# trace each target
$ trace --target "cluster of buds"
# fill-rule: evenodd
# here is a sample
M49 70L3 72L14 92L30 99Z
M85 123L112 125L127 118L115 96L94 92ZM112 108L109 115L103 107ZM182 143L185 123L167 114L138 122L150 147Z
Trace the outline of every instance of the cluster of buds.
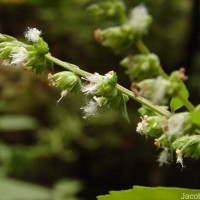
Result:
M142 80L143 80L146 78L154 77L158 75L159 73L160 62L158 56L152 53L145 55L141 54L132 56L131 55L123 59L120 64L124 67L126 67L127 71L126 72L132 80L137 79L137 81Z
M86 97L86 104L81 108L84 114L83 118L88 118L96 116L98 112L99 108L105 106L111 108L121 108L123 116L128 120L128 117L126 109L126 102L128 101L128 97L117 90L117 78L116 73L112 72L107 73L103 76L97 73L84 78L82 77L82 81L81 80L75 73L68 71L63 71L65 72L60 72L53 75L49 73L48 78L50 86L54 86L62 90L60 100L59 98L58 102L65 96L70 92L72 93L83 92ZM82 84L83 80L85 82Z
M176 114L175 114L168 118L159 115L155 115L151 116L145 115L141 117L142 121L138 123L136 130L139 133L148 136L156 138L154 143L158 148L162 148L164 150L159 154L158 161L161 167L164 164L168 164L170 159L169 153L169 149L174 150L177 156L177 163L180 163L184 168L183 159L183 155L198 158L200 157L200 138L198 134L198 127L192 120L192 113L188 112L181 112Z
M104 46L109 47L116 53L120 53L128 50L133 47L133 45L137 43L137 42L143 35L143 34L147 32L147 29L153 18L149 15L147 10L145 6L141 5L139 5L132 10L129 18L127 17L123 17L123 19L127 19L122 21L125 22L121 25L116 26L101 30L101 32L99 28L95 35L97 40L98 41ZM97 8L100 5L94 5L95 8ZM100 13L104 13L105 12L99 11ZM101 7L101 9L106 10Z
M176 94L182 90L186 90L184 91L187 92L187 90L184 84L180 78L180 71L176 71L172 73L168 79L163 78L162 76L158 76L155 78L151 78L145 79L139 82L135 82L132 86L135 86L133 87L132 88L133 92L148 99L155 104L163 106L167 104L172 97L178 95ZM150 71L147 73L142 74L142 72L144 72L143 68L145 68L142 66L146 66L148 65L137 64L139 65L131 70L138 74L139 80L140 78L142 79L149 74L151 74ZM149 67L149 69L152 69L152 75L153 77L153 72L157 73L159 72L159 68L155 67L155 65L151 66L153 67ZM129 69L128 73L133 74L130 69ZM131 76L131 74L130 77L136 77L135 75Z
M50 73L48 74L48 78L50 86L56 87L62 90L60 99L56 102L60 102L63 97L67 95L68 92L75 93L79 92L82 84L80 79L77 75L72 72L68 71L63 71L65 72L60 72L53 75Z
M96 40L104 46L111 48L116 53L127 53L132 52L133 45L136 45L141 52L141 54L135 55L130 54L122 60L120 64L126 68L126 72L129 76L133 83L131 87L133 93L136 98L144 97L149 100L154 104L159 106L160 109L168 109L170 104L171 111L174 112L183 106L183 101L187 101L189 94L183 81L187 80L184 67L168 76L162 69L158 56L150 52L141 42L142 36L146 33L148 28L152 21L152 17L148 13L147 9L144 5L140 5L131 10L130 14L122 24L113 26L103 30L99 29L96 30L95 35ZM184 168L183 160L183 156L188 156L197 158L200 157L199 135L200 121L199 123L200 113L200 109L198 105L193 112L183 112L176 114L174 113L169 116L167 115L162 116L154 111L143 106L139 111L141 115L141 120L138 124L136 131L141 134L146 136L154 137L156 146L163 149L159 155L158 160L161 166L164 164L168 164L170 160L174 160L170 158L173 154L172 151L176 153L177 163L181 164ZM98 15L104 14L108 20L109 12L117 14L117 9L112 12L104 7L110 3L116 4L117 0L111 0L93 7L97 14ZM103 95L99 101L99 105L105 104L106 99ZM96 85L91 84L89 87L91 91L96 90ZM94 100L100 98L95 96Z
M86 104L82 109L84 114L84 118L88 118L95 115L94 113L97 113L98 108L103 106L112 107L117 107L124 108L126 101L128 101L128 97L117 90L117 78L116 74L112 71L110 71L103 76L96 73L86 78L82 78L87 82L82 86L82 90L86 95L89 99ZM126 113L126 109L122 109L123 114L125 117Z
M124 117L129 121L126 107L126 103L130 97L141 102L144 106L138 110L142 117L136 129L137 133L155 138L155 145L162 150L157 159L161 166L164 164L168 164L175 151L176 155L176 161L184 168L183 159L184 156L189 156L193 158L200 158L200 106L194 108L187 99L189 94L183 82L186 78L184 68L174 72L169 76L165 74L161 67L158 56L150 52L143 44L141 40L152 20L152 19L144 5L140 5L131 10L129 18L126 15L125 5L119 0L110 0L96 5L91 6L90 10L94 12L100 17L106 19L116 19L117 25L103 30L99 29L95 32L96 39L103 45L111 48L117 53L129 51L135 44L142 54L134 56L130 55L121 61L121 65L127 68L127 73L132 81L138 81L132 85L132 92L125 89L117 84L117 74L111 71L103 75L97 73L91 74L82 70L66 67L69 71L57 73L53 75L49 74L48 78L51 85L61 89L61 96L58 102L69 92L83 92L86 97L86 104L82 107L84 118L89 118L96 115L99 109L105 106L111 108L120 108ZM48 45L41 36L42 32L35 28L28 28L24 35L28 42L28 44L23 43L10 36L0 35L0 58L11 65L21 67L40 73L52 66L52 62L59 63L63 67L65 62L56 62L55 59L48 59L50 54L46 55L49 51ZM168 112L168 103L171 98L170 107L172 112L174 112L185 104L190 112L181 112L177 114ZM80 80L79 76L84 76Z
M102 2L98 4L94 4L88 7L88 9L91 13L96 15L100 20L109 20L118 23L122 23L127 20L126 15L126 8L123 2L118 0L110 0L112 1L108 1Z
M12 66L22 67L29 70L39 73L43 72L48 67L52 68L52 62L47 61L44 56L46 54L50 51L49 50L47 43L42 39L41 35L41 31L35 28L28 28L24 35L30 44L25 44L20 42L14 38L7 36L5 36L1 38L0 49L0 57L4 60L8 61Z

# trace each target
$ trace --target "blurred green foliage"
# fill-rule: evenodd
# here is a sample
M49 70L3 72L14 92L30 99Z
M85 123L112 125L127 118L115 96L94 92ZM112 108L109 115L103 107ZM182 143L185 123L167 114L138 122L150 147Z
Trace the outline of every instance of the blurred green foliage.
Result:
M29 183L17 180L15 180L8 178L3 178L2 180L1 178L0 189L1 199L8 200L14 200L18 199L23 200L76 200L78 199L74 196L81 188L82 187L80 182L73 180L62 180L56 183L54 186L51 190L48 188Z
M191 187L198 187L199 182L198 178L199 170L187 168L191 178L181 176L180 169L172 168L177 172L172 179L178 181L171 183L171 168L158 169L155 159L155 148L141 137L135 133L136 124L139 120L135 104L129 105L128 109L132 123L131 126L125 122L118 110L101 111L99 116L90 120L82 120L80 107L84 104L81 93L79 97L71 95L66 97L57 105L56 101L60 98L60 92L48 86L45 75L36 76L31 73L0 66L0 136L1 140L0 147L0 171L3 177L10 177L49 186L56 196L49 199L58 200L63 199L70 200L69 196L65 196L65 192L73 199L79 198L94 199L97 194L107 193L109 190L127 188L135 184L149 185L164 184ZM93 15L87 12L87 7L98 0L81 0L36 0L5 0L0 2L0 32L22 38L23 31L28 27L36 27L44 32L43 36L48 43L52 54L64 60L77 64L91 72L105 73L113 69L120 75L119 82L128 87L130 83L123 70L119 65L120 56L115 56L108 50L101 47L93 40L93 32L96 28L107 27L110 23L103 23L94 19ZM186 44L190 28L190 15L192 11L192 0L161 0L157 1L143 0L124 0L129 9L140 3L145 3L154 19L150 32L145 39L152 51L161 56L161 63L167 71L179 66L187 52ZM5 178L0 183L7 185L7 190L0 185L0 195L6 195L8 190L12 190L9 194L8 200L14 200L21 190L17 187L25 188L26 184L21 186L21 182L14 182ZM191 79L191 87L199 87L198 81L199 77L196 72L195 79ZM65 185L65 181L60 183L61 179L71 179L79 182L70 182ZM193 63L199 64L199 55L195 54ZM33 186L31 190L40 195L40 190ZM198 72L198 68L190 67ZM55 67L55 71L61 70ZM50 190L45 188L48 194Z

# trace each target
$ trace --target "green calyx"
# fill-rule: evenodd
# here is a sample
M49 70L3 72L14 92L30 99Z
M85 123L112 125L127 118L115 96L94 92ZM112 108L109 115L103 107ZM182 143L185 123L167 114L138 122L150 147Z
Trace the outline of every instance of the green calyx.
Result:
M119 0L111 0L97 4L94 4L88 7L88 11L89 11L93 14L99 19L102 21L108 21L108 20L118 24L120 24L126 21L127 20L126 15L126 8L123 2Z
M41 38L39 38L37 42L32 45L30 44L28 45L19 41L14 38L5 36L3 35L5 41L0 43L0 57L3 59L10 61L10 64L15 65L21 65L25 68L29 70L37 73L41 73L45 71L48 68L53 68L53 62L49 61L45 58L45 56L49 51L49 49L47 43ZM23 55L19 52L23 47L24 51L27 55L28 56ZM15 61L13 61L13 56L15 59ZM24 59L22 59L23 57L24 56Z
M62 72L60 72L53 75L49 74L49 78L48 76L51 85L52 85L63 90L65 90L69 92L73 92L76 93L80 91L81 87L81 81L79 77L72 72L66 71Z
M145 78L149 78L157 76L159 73L159 69L160 63L159 59L155 54L151 53L146 55L141 54L133 56L130 56L123 59L120 64L125 67L126 67L127 71L126 72L130 77L131 79L144 80Z

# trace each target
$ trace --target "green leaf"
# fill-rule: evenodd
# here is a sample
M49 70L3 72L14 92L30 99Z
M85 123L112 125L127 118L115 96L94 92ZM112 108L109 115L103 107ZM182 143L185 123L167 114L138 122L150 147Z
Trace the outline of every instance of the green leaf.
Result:
M152 188L154 187L134 186L134 188L130 190L118 191L111 191L109 195L102 196L98 196L97 199L100 200L145 200L149 199L156 200L180 200L181 198L184 199L192 199L190 198L195 197L199 194L200 190L189 189L181 188L175 188L159 187Z
M130 121L127 110L126 103L128 100L128 96L124 94L122 94L121 103L121 111L124 118L129 124L130 122Z
M170 107L173 112L180 108L184 105L182 101L176 96L174 97L173 97L170 103ZM181 80L180 82L181 88L180 92L182 93L184 97L188 99L189 95L189 93L185 85Z

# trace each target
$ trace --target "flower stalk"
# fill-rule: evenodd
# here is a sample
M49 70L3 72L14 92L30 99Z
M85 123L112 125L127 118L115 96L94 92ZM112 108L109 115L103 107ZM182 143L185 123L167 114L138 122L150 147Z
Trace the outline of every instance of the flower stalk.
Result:
M127 95L128 97L133 99L143 105L159 114L167 117L167 118L171 116L171 113L168 111L159 106L155 105L146 99L140 96L135 96L133 92L129 90L118 84L117 83L117 87L118 91L122 92L122 93ZM73 72L78 75L84 77L88 77L92 75L92 74L83 70L82 70L77 66L73 64L66 62L64 62L54 57L50 54L49 53L45 55L45 58L50 61L72 72Z
M181 91L179 91L177 95L180 100L181 100L184 105L189 111L193 111L195 108L193 104L186 98L183 95ZM142 54L147 55L151 52L150 51L143 42L144 41L140 40L136 43L137 48L139 49ZM166 74L161 65L159 67L159 75L163 77L164 79L168 80L169 78L170 77Z

